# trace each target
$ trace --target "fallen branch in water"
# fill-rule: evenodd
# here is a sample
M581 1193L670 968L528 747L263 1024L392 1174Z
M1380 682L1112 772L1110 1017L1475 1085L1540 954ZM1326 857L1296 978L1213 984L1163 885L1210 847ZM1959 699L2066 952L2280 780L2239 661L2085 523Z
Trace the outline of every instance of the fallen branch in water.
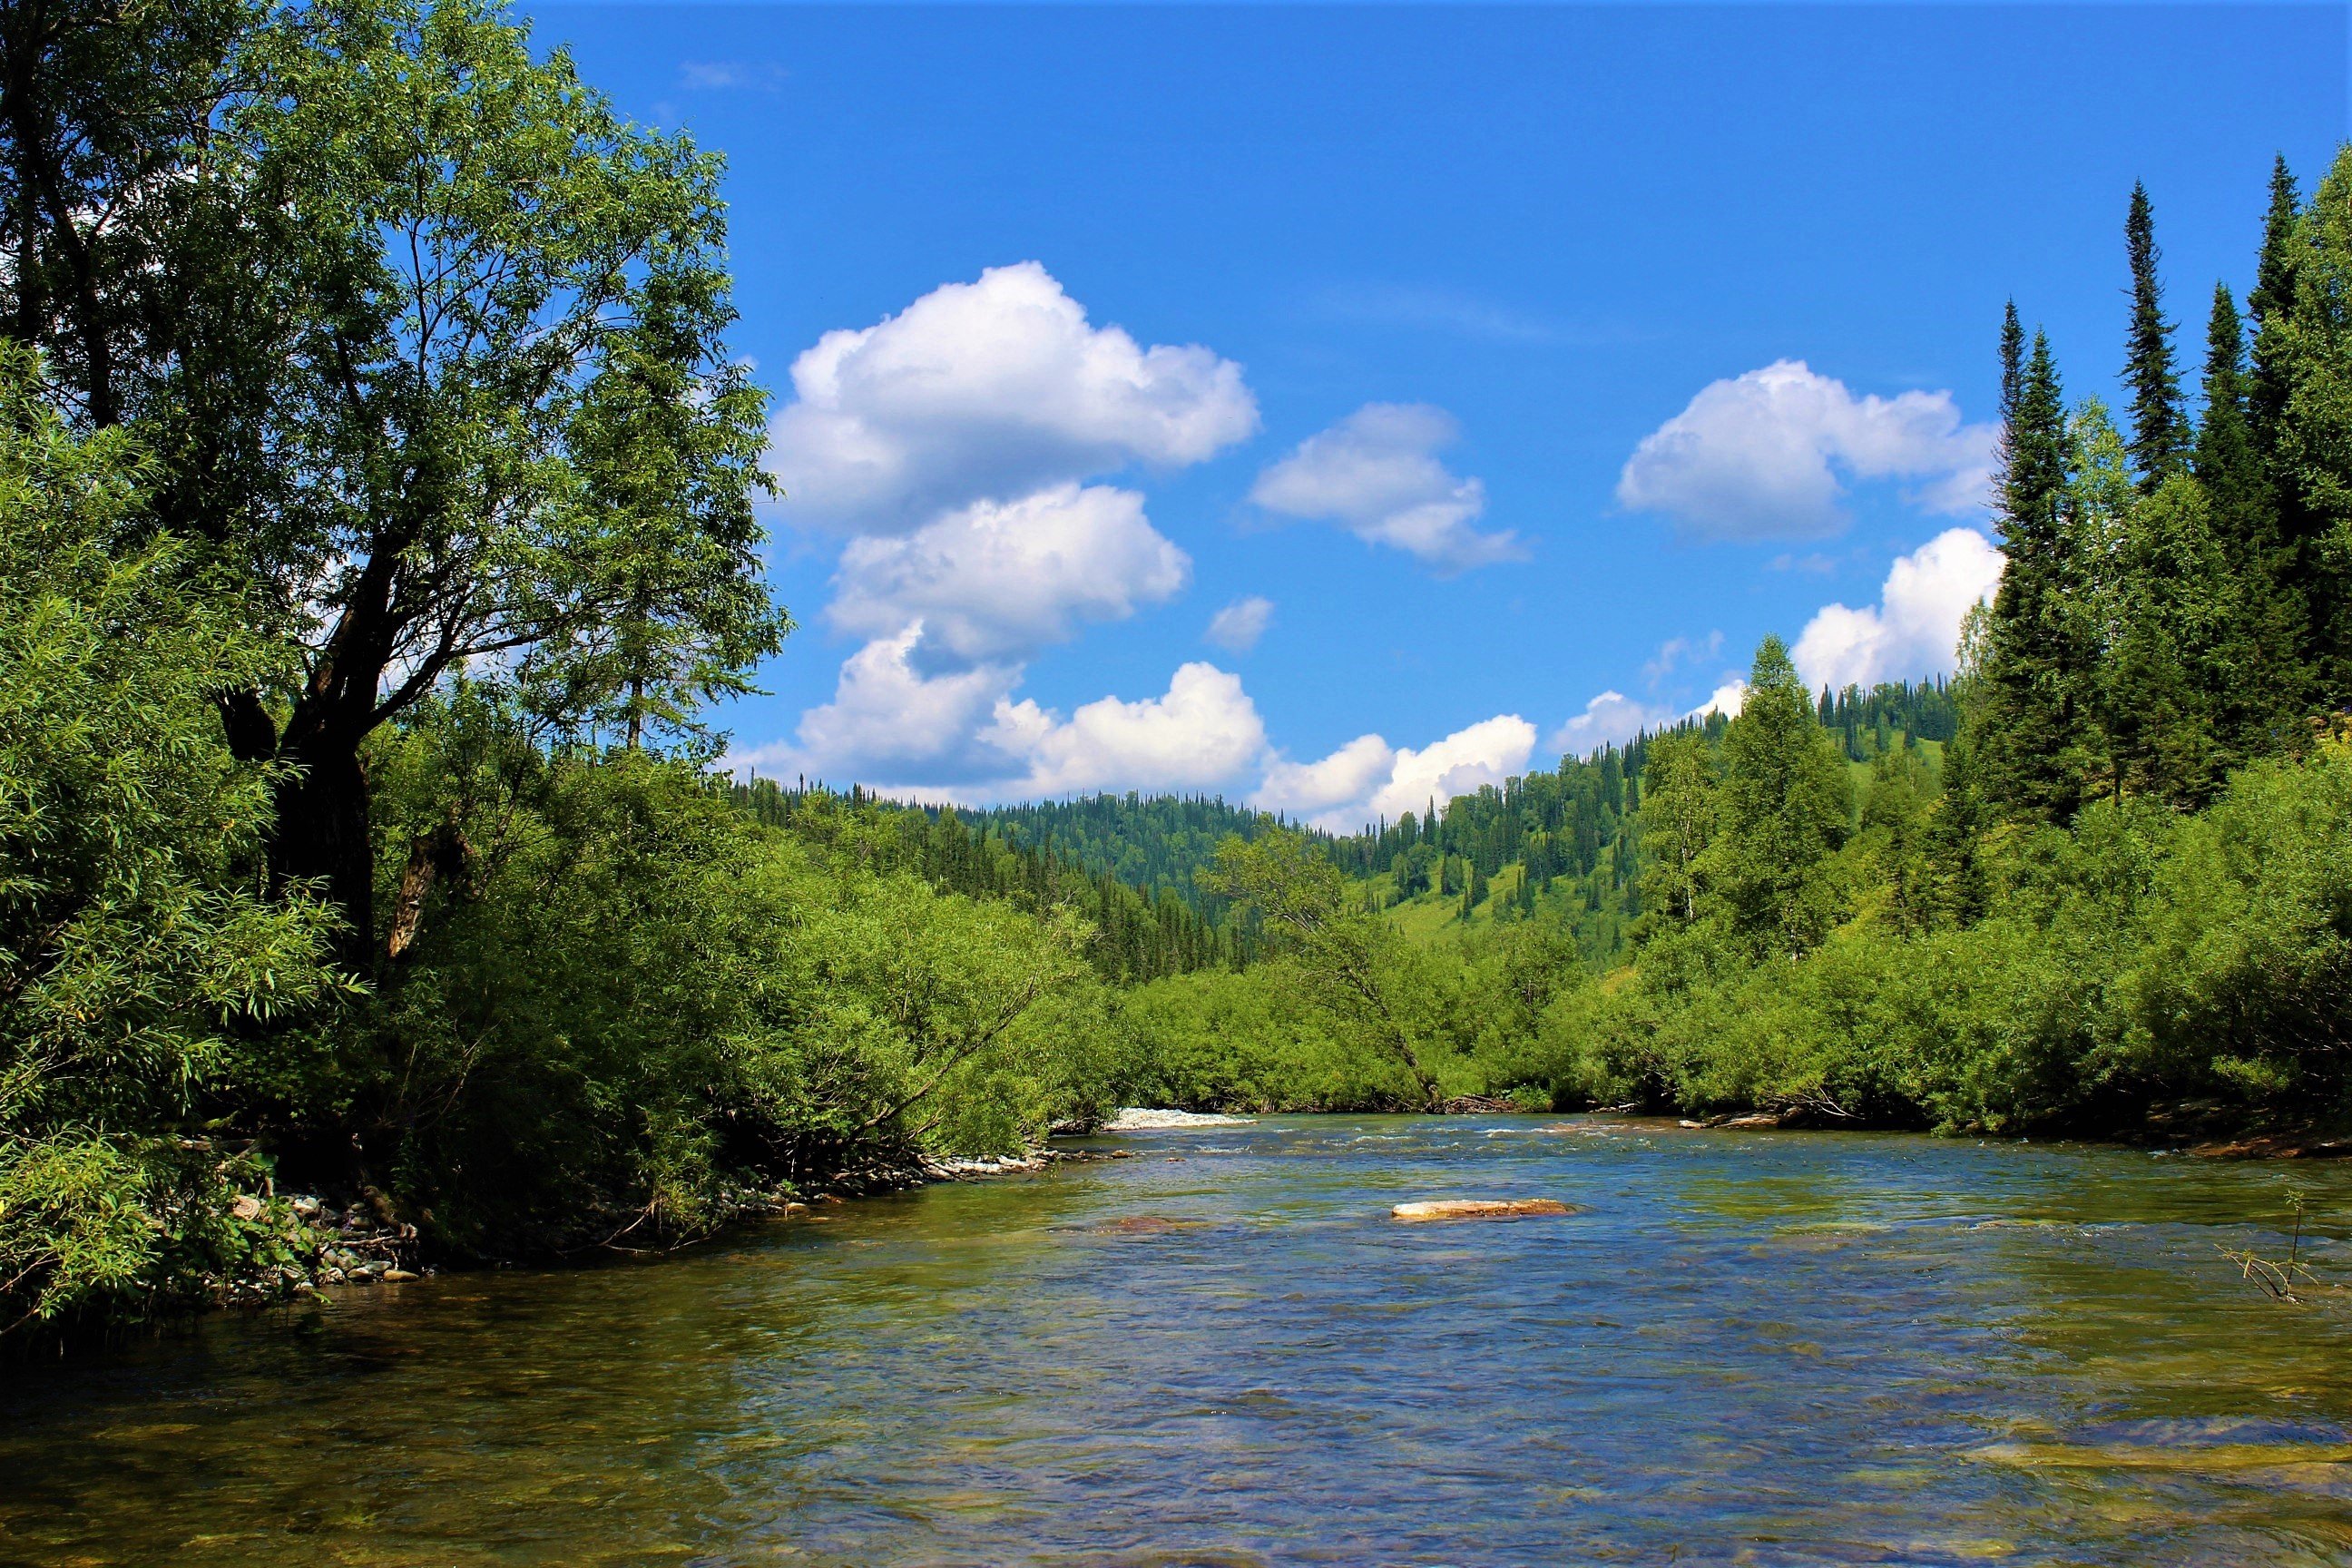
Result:
M2281 1263L2264 1258L2249 1249L2234 1251L2215 1244L2224 1258L2240 1267L2242 1278L2257 1285L2276 1300L2298 1304L2300 1300L2294 1289L2300 1282L2317 1288L2323 1283L2310 1268L2299 1262L2300 1231L2305 1204L2300 1193L2290 1194L2290 1203L2294 1215L2289 1258Z

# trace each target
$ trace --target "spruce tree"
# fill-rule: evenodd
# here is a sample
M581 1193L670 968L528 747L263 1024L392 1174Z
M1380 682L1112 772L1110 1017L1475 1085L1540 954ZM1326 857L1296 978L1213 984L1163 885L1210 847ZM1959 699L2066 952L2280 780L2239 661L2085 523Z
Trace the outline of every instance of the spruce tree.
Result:
M2143 492L2152 492L2164 479L2182 469L2189 444L2189 431L2172 357L2171 323L2164 317L2151 207L2143 184L2135 183L2126 225L2132 304L2126 361L2123 379L2131 395L2132 437L2130 450Z
M2239 584L2216 530L2210 496L2199 481L2178 474L2126 511L2112 637L2101 664L2101 726L2113 792L2151 795L2177 807L2202 806L2234 758L2225 738L2224 707L2244 675L2244 608Z
M2227 283L2217 282L2209 322L2202 384L2204 411L2193 447L2191 469L2219 507L2230 505L2242 499L2259 507L2261 482L2250 428L2243 324Z
M2030 357L2014 371L2016 392L2000 439L2001 467L1996 506L2006 567L1991 612L1979 721L1979 776L1988 801L2010 816L2059 822L2070 819L2081 799L2080 754L2087 670L2077 647L2071 596L2078 586L2079 563L2065 521L2071 448L2062 386L2045 336L2037 331ZM2014 353L2004 332L2004 353Z
M2226 684L2216 714L2222 747L2232 763L2276 750L2303 704L2303 618L2288 584L2292 575L2279 529L2275 488L2252 437L2243 325L2227 285L2217 284L2209 329L2203 383L2204 416L2197 435L2192 468L2210 506L2210 529L2232 579L2233 625L2221 678Z
M2308 206L2295 219L2284 253L2293 293L2283 310L2271 303L2257 341L2273 345L2267 367L2283 372L2285 396L2273 427L2273 478L2280 489L2282 519L2293 553L2290 584L2305 619L2309 696L2329 710L2352 700L2352 146L2341 152Z
M2286 404L2291 376L2287 342L2287 320L2294 296L2294 237L2300 200L2294 177L2283 155L2274 162L2255 284L2247 300L2252 335L2252 366L2246 387L2248 427L2256 449L2276 479L2279 425Z
M2000 341L2000 383L1999 414L2005 432L2015 417L2022 391L2025 342L2021 322L2012 298L2006 302Z
M1820 945L1837 919L1837 894L1824 862L1851 833L1851 788L1846 763L1815 717L1808 696L1780 638L1768 636L1757 650L1740 716L1729 723L1723 740L1720 834L1709 847L1708 879L1720 892L1730 932L1748 958L1798 957Z

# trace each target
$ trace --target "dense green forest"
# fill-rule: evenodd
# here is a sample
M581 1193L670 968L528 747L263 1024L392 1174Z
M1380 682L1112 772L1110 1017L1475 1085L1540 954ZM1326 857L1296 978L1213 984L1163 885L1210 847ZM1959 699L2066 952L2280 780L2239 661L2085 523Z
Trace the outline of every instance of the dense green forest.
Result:
M1995 601L1970 616L1949 683L1809 694L1777 638L1758 649L1743 710L1490 789L1331 847L1278 835L1229 847L1212 880L1261 915L1270 954L1242 974L1188 974L1132 990L1115 1002L1150 1086L1185 1103L1279 1106L1423 1105L1459 1094L1508 1094L1529 1105L1767 1111L1813 1123L2131 1131L2162 1125L2327 1122L2345 1115L2352 1015L2352 151L2306 202L2278 165L2247 310L2216 288L2199 374L2183 373L2165 311L2148 199L2136 188L2126 214L2127 416L2063 395L2053 349L2011 309L2000 332L2002 431L1996 514L2008 568Z
M1951 680L1810 693L1775 639L1759 648L1743 707L1339 837L1209 800L1117 796L965 811L722 775L709 715L793 629L758 571L766 398L734 353L719 161L688 140L637 127L482 0L116 5L47 0L0 19L0 1336L123 1321L202 1302L286 1262L298 1191L362 1205L449 1263L666 1246L860 1170L1034 1145L1117 1104L1425 1109L1466 1094L1542 1108L1764 1109L1830 1124L2131 1129L2186 1100L2272 1121L2343 1110L2352 945L2352 153L2306 202L2281 166L2247 309L2217 290L2200 374L2178 366L2146 197L2132 197L2126 418L2063 394L2053 347L2011 313L2001 331L2003 587L1969 624Z
M1101 796L1076 802L965 811L886 802L855 786L845 794L753 777L728 785L731 802L764 826L828 843L850 843L861 863L877 870L910 873L937 888L973 898L1007 900L1041 917L1058 908L1081 911L1088 925L1084 950L1103 979L1116 984L1246 963L1261 945L1250 914L1202 888L1196 874L1212 864L1224 837L1255 837L1275 820L1209 800ZM1150 874L1129 875L1124 866L1155 867ZM1078 826L1066 836L1054 828L1064 822Z

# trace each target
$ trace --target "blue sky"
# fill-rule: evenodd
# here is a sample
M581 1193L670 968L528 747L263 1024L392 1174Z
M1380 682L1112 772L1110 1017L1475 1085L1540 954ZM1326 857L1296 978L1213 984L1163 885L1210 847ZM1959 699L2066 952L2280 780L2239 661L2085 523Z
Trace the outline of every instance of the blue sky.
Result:
M1815 679L1917 676L1946 664L1950 624L1996 570L1979 500L2002 299L2049 329L2072 392L2107 394L2122 353L2123 209L2135 177L2153 196L2172 310L2196 353L2214 279L2244 287L2274 151L2311 185L2347 132L2347 23L2343 7L864 7L539 6L539 41L563 42L626 112L726 153L742 350L775 394L772 584L803 626L726 720L739 762L940 797L997 798L1105 787L1213 790L1339 825L1514 772L1708 701L1768 630L1791 639Z

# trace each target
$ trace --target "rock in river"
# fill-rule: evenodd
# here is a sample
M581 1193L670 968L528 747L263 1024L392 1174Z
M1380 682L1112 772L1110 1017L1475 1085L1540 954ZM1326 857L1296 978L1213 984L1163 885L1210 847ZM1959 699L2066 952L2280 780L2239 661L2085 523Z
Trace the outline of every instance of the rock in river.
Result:
M1405 1222L1465 1219L1491 1219L1572 1215L1580 1211L1573 1206L1554 1199L1455 1199L1415 1201L1395 1205L1391 1211L1393 1218Z

